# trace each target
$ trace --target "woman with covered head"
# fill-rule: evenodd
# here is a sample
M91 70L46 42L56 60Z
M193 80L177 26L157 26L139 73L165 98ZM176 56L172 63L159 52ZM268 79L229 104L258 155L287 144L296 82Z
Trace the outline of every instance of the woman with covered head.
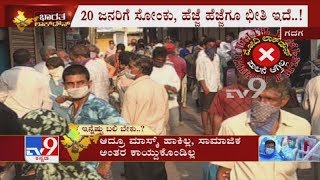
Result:
M23 167L23 174L28 176L33 175L36 177L34 179L48 180L73 179L102 179L100 175L95 171L90 170L86 167L84 162L63 162L65 163L53 164L25 164ZM68 129L66 120L53 111L47 110L35 110L26 114L21 120L23 129L27 132L27 135L56 135L60 136L64 135L68 133Z

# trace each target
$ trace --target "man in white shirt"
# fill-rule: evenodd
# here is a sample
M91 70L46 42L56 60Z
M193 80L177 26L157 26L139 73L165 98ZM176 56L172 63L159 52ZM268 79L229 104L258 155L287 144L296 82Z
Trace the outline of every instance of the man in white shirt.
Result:
M24 115L30 111L41 108L50 110L52 107L52 102L50 98L50 90L49 85L46 81L46 77L42 74L38 72L33 68L29 67L31 55L27 49L17 49L13 54L13 59L16 66L2 73L0 79L0 101L2 102L17 113L19 118L20 118Z
M49 82L50 77L48 69L46 65L46 62L51 56L56 55L57 51L56 53L56 48L52 46L45 46L40 49L40 55L42 59L42 62L41 62L34 66L34 69L46 76L48 79Z
M177 134L176 132L176 128L179 124L179 105L177 99L177 93L179 92L180 88L180 79L174 68L172 63L170 61L166 61L167 53L166 49L163 47L158 47L153 50L153 70L150 76L151 79L164 86L169 96L169 120L170 134L173 135Z
M200 91L201 91L200 96L200 100L202 107L201 117L204 131L206 135L210 134L209 122L211 118L209 117L208 112L209 109L215 94L221 86L220 75L220 59L216 51L215 44L215 40L211 38L204 39L204 43L206 47L205 49L200 51L197 58L196 63L196 77L199 82L201 88Z
M309 81L305 89L304 99L302 103L302 105L305 110L309 110L311 114L311 120L312 134L315 135L320 135L320 90L320 76L316 76Z
M92 81L92 90L91 92L96 95L96 97L100 98L106 101L108 101L109 83L109 77L106 65L104 65L101 59L94 57L95 58L90 58L90 52L87 46L79 44L80 45L76 45L71 49L70 56L74 63L83 65L87 68L90 74L90 77Z

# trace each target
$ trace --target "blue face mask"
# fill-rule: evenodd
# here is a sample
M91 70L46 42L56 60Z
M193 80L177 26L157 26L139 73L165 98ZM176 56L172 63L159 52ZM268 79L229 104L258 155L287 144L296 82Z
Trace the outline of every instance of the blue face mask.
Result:
M272 148L266 148L266 151L265 151L267 155L269 155L273 154L275 150Z

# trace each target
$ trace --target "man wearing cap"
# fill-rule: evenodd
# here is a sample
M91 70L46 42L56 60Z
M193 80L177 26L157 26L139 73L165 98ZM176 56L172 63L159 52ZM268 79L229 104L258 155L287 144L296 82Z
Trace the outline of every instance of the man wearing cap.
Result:
M177 55L176 56L175 50L176 48L174 44L172 43L167 43L166 42L165 47L168 53L167 58L169 61L173 63L175 71L176 71L181 81L183 79L186 74L186 64L185 60Z
M205 38L204 41L205 49L200 51L197 58L196 63L196 77L199 82L200 86L200 99L202 107L201 117L204 131L206 135L210 134L209 121L210 118L208 114L208 110L215 95L221 85L220 78L220 59L216 51L215 44L215 40L212 38Z

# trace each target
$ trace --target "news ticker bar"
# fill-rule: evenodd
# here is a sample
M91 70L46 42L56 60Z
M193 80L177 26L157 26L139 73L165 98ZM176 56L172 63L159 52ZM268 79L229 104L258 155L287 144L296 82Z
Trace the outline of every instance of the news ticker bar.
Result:
M159 161L260 161L319 161L320 157L320 136L222 136L101 136L97 134L93 136L69 137L69 135L61 136L0 136L0 142L4 145L0 154L0 161L26 161L30 163L57 163L61 161Z

